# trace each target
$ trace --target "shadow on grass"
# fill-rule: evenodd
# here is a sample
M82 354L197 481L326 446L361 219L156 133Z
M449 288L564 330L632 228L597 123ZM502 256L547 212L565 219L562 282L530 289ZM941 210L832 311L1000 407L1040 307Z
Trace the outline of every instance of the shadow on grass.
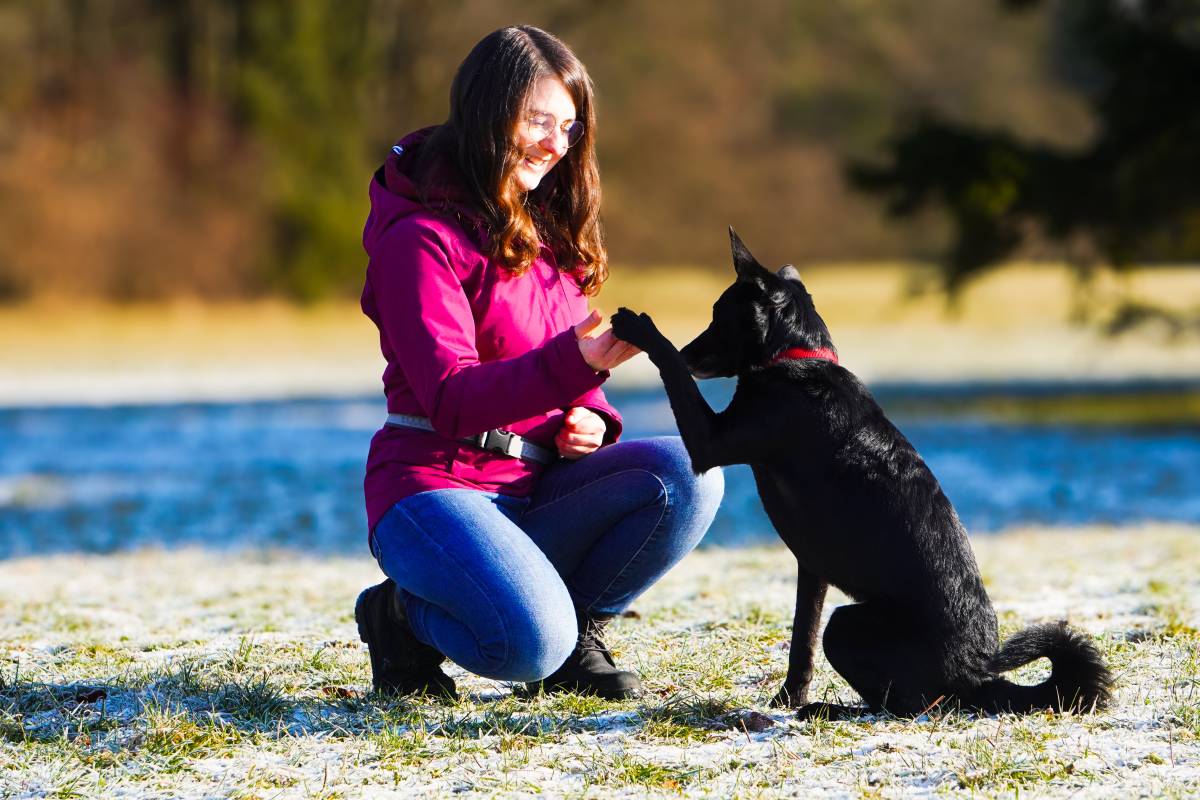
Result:
M667 739L695 740L720 731L761 732L777 725L777 718L750 709L731 696L681 692L662 697L651 695L636 701L613 702L577 694L547 695L529 698L516 695L467 695L453 704L422 697L392 698L335 685L282 686L268 671L242 675L230 680L216 680L194 664L185 663L166 673L93 683L49 683L20 680L0 681L0 739L18 743L60 742L123 748L148 748L197 756L245 742L309 735L338 738L413 735L475 741L489 736L543 738L566 734L615 730Z

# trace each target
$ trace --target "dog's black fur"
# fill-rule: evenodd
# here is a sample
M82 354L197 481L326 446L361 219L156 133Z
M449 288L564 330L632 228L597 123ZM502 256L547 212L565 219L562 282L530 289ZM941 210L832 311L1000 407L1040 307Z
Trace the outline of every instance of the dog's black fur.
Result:
M976 711L1087 710L1107 704L1112 679L1092 641L1058 622L1025 628L999 648L996 618L962 524L940 485L908 440L892 425L860 380L829 358L774 358L788 348L833 349L832 339L797 271L789 265L774 273L760 265L730 229L737 279L714 304L712 324L680 352L658 331L649 317L621 308L611 321L615 335L645 351L659 370L684 443L697 473L718 465L750 464L765 511L798 562L798 584L788 674L773 703L802 708L802 715L851 716L865 709L806 701L826 586L833 584L857 602L835 609L823 634L826 659L866 701L868 709L913 716L941 703L955 703ZM725 411L715 413L701 395L693 378L738 376L734 397ZM1041 657L1052 660L1051 676L1035 687L1013 684L999 675Z

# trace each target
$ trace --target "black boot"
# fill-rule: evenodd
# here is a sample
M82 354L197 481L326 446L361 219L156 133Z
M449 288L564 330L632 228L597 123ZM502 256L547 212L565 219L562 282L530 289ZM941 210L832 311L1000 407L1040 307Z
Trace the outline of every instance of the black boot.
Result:
M455 682L439 668L444 657L439 651L417 639L408 624L407 617L392 580L388 579L382 583L363 590L356 601L355 616L360 639L367 644L370 656L374 691L395 696L422 694L445 699L457 699Z
M578 632L577 646L564 663L553 673L540 681L529 682L525 685L529 693L576 692L616 700L620 700L638 696L643 688L640 681L635 673L616 669L613 657L600 637L604 627L612 617L593 615L581 609L576 609Z

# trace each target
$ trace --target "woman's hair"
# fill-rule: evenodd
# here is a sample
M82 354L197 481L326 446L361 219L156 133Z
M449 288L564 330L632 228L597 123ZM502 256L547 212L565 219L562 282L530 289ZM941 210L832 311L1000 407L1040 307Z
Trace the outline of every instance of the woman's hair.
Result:
M483 218L487 231L485 247L491 256L514 276L528 271L543 241L554 253L560 268L573 274L582 291L593 296L608 276L607 259L599 217L600 197L599 174L595 152L595 118L592 83L584 66L567 46L551 34L530 25L498 29L479 42L460 65L451 86L449 119L433 133L423 150L432 158L451 156L461 172L466 189ZM526 193L513 176L523 156L516 146L516 130L528 112L526 102L536 83L545 76L560 79L575 104L576 118L584 123L583 137L573 145L533 191Z

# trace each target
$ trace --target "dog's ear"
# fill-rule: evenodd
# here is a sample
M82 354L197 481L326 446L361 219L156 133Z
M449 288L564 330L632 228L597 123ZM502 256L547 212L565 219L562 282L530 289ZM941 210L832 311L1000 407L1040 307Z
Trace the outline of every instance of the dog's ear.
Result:
M801 277L797 269L791 264L786 264L778 270L777 275L781 278L802 283Z
M740 279L750 280L763 269L730 225L729 231L733 261L737 273Z

